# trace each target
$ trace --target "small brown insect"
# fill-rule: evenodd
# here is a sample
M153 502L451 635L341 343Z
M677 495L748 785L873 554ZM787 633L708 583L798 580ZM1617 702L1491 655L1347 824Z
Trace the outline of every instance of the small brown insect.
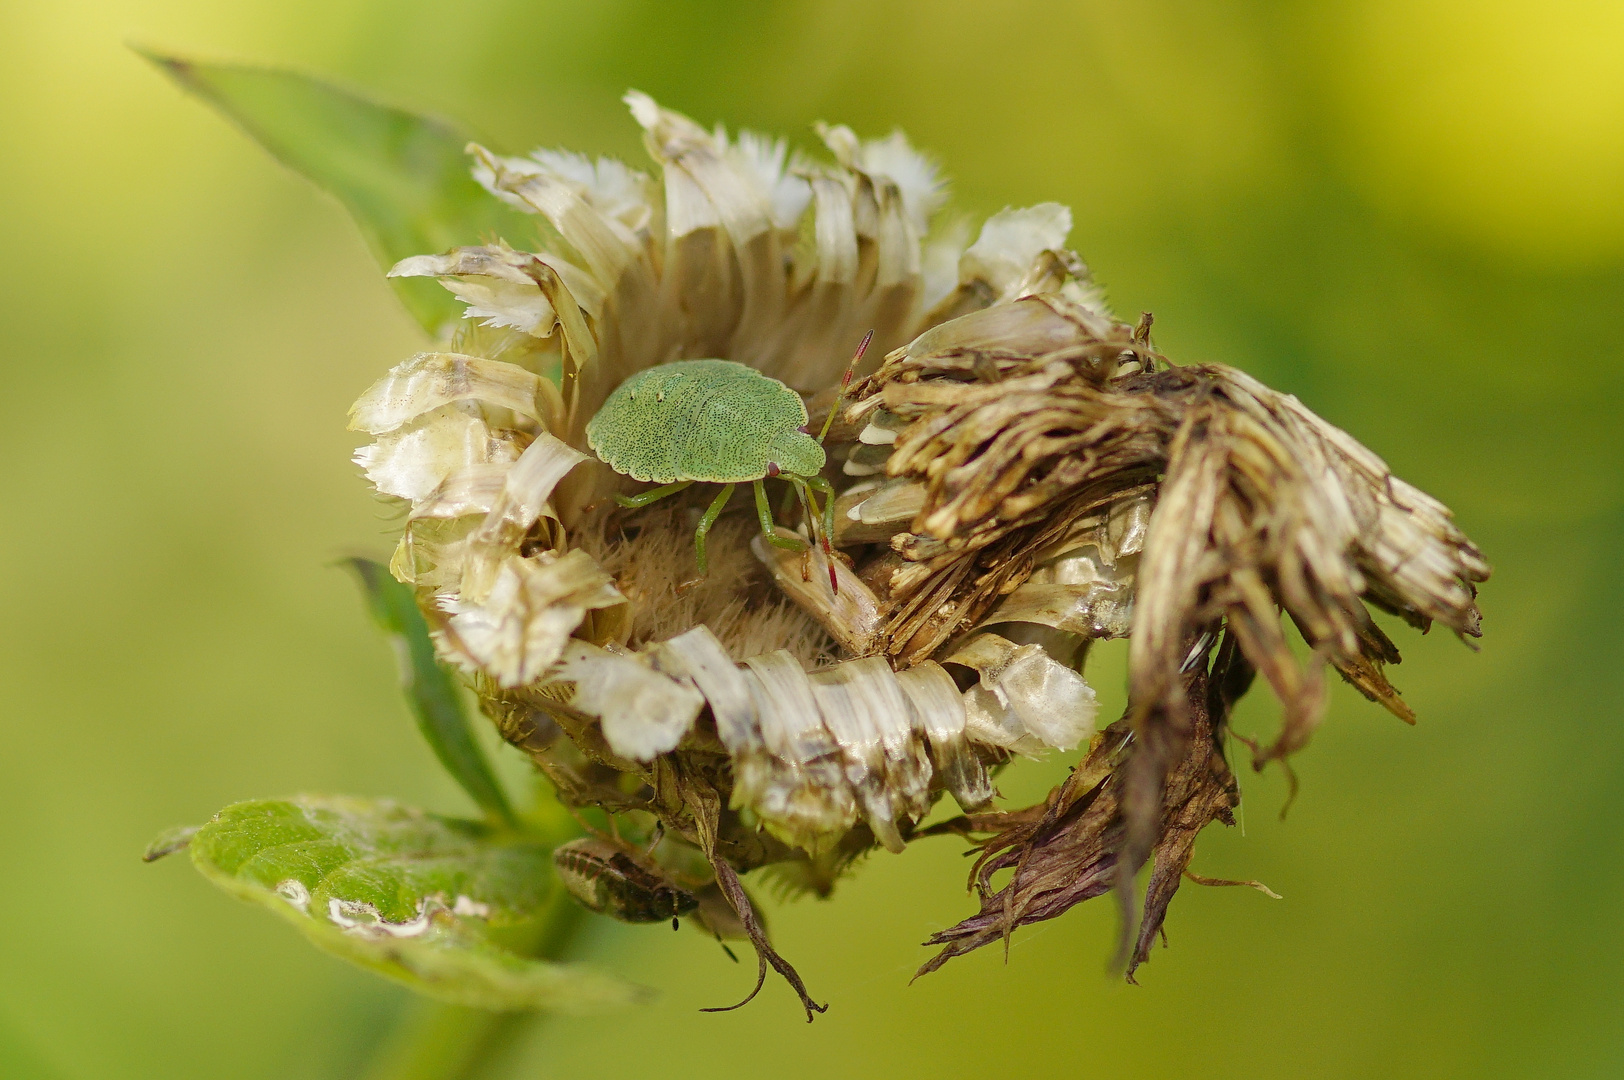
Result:
M560 846L552 852L555 868L566 888L581 904L591 910L630 923L651 923L671 920L675 927L678 918L698 910L699 900L695 895L667 880L656 867L644 863L610 841L595 837L583 837Z

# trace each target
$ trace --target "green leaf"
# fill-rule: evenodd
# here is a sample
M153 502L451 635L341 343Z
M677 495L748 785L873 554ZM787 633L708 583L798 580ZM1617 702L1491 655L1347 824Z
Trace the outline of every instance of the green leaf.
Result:
M222 889L266 907L291 922L321 948L448 1003L497 1010L537 1009L581 1013L645 999L650 992L589 968L531 958L556 931L556 920L575 914L572 902L558 889L546 842L483 823L438 816L390 802L337 796L299 796L291 799L242 802L225 808L193 834L189 846L194 865Z
M425 620L417 607L413 589L396 581L384 565L361 557L344 560L361 583L372 616L395 648L402 684L419 728L443 766L484 811L511 825L515 823L514 813L486 758L470 730L463 701L452 678L438 662Z
M537 232L534 220L487 193L472 179L465 150L470 135L451 122L379 104L346 90L297 73L240 65L203 63L136 48L184 87L215 107L283 163L338 198L356 221L381 265L386 269L405 257L478 243L495 235L521 245ZM408 311L432 334L461 314L461 305L433 280L391 279Z
M152 841L142 856L144 862L154 862L188 846L192 837L197 832L198 826L178 826L167 829Z

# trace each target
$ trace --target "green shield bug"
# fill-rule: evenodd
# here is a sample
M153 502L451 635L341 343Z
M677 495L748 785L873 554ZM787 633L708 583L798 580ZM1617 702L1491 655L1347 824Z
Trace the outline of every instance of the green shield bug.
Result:
M743 364L718 358L668 362L636 373L613 390L585 428L587 443L597 457L617 472L656 487L632 496L615 496L621 507L639 508L699 482L723 485L699 522L695 537L696 559L701 577L706 573L705 539L738 483L753 483L758 516L765 539L776 546L805 551L805 543L777 535L764 487L764 479L779 477L792 484L814 523L819 515L815 492L824 497L822 530L813 530L828 560L831 585L838 592L832 549L834 489L820 474L827 460L822 444L830 423L816 439L805 432L809 414L799 394L785 384ZM856 352L842 382L842 393L873 336L870 330Z
M567 890L588 909L629 923L651 923L669 920L675 925L678 918L698 910L701 902L694 894L672 883L661 874L610 841L594 837L584 837L559 846L552 852L555 868Z

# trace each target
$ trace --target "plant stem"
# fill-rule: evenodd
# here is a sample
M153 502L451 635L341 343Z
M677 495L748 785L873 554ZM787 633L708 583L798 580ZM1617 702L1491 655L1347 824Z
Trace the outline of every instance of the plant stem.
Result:
M522 1034L544 1021L545 1014L530 1012L496 1012L415 998L403 1009L391 1034L380 1044L361 1080L489 1080L493 1069ZM540 959L562 960L570 953L587 922L584 910L566 897L558 897L539 932L533 955Z
M467 1080L488 1075L487 1068L520 1031L536 1019L533 1013L500 1013L427 1001L413 1001L402 1012L395 1030L380 1047L363 1080Z

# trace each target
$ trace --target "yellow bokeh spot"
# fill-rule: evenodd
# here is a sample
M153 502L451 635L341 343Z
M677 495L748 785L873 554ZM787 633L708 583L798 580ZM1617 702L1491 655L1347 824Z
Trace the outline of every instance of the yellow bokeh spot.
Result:
M1356 7L1324 57L1349 126L1344 146L1348 168L1368 194L1384 206L1530 262L1576 266L1604 263L1624 257L1624 3L1614 0L1372 0Z

